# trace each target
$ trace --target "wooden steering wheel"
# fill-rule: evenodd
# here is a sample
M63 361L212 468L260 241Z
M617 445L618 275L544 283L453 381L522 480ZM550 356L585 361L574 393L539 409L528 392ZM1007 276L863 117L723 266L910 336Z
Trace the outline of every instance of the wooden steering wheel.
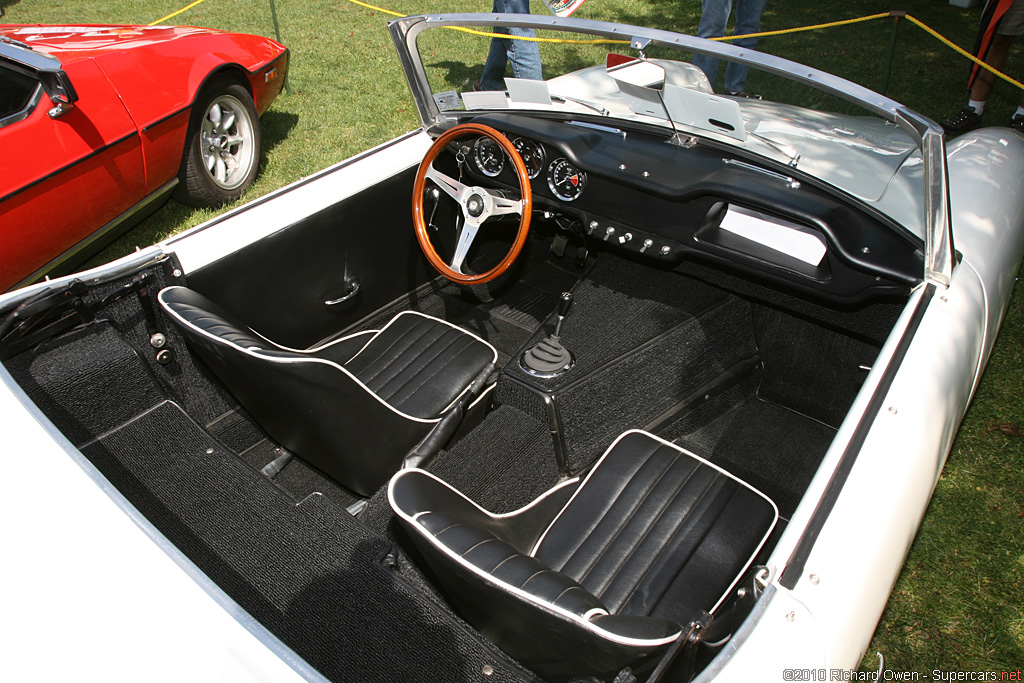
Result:
M528 236L532 209L531 185L525 164L510 141L495 129L480 124L470 123L454 127L437 138L419 166L413 190L413 219L417 241L431 265L450 281L463 284L481 284L493 280L506 271L520 254ZM510 159L518 181L520 200L505 198L499 190L467 185L435 169L432 164L451 141L466 136L484 136L496 142ZM467 255L482 225L490 218L509 214L519 214L520 218L518 231L511 247L498 264L484 273L470 274L463 272ZM428 179L461 207L461 220L456 220L456 245L450 263L446 263L438 254L428 235L424 207Z

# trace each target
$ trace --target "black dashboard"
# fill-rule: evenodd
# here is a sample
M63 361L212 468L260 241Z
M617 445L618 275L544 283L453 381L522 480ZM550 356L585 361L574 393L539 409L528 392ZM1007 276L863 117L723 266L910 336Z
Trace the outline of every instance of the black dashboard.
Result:
M771 168L761 161L743 157L726 148L700 143L689 147L667 143L665 136L595 124L511 114L492 114L475 118L474 122L495 128L512 142L528 170L535 210L570 217L586 239L669 265L691 257L848 305L885 295L903 294L922 278L923 259L921 241L788 168ZM518 188L516 174L496 143L486 138L467 139L465 168L474 184L502 189ZM762 239L741 227L752 225L776 242Z

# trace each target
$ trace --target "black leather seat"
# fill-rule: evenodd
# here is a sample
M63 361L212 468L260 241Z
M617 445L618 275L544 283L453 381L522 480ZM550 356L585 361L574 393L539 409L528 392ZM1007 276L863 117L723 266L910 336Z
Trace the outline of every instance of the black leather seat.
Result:
M497 356L495 349L474 335L436 318L409 311L397 315L383 329L360 332L308 350L287 349L260 336L203 295L184 287L165 287L157 297L163 309L182 330L188 342L271 438L359 495L370 496L404 463L416 463L432 456L452 434L471 402L485 390Z
M685 626L718 609L747 570L777 521L778 513L774 503L755 489L698 457L640 430L621 435L583 480L573 479L553 488L522 509L505 515L491 514L436 477L420 469L407 469L393 476L388 490L391 505L442 585L452 603L470 623L501 648L550 681L578 676L611 674L643 658L656 654L683 634Z

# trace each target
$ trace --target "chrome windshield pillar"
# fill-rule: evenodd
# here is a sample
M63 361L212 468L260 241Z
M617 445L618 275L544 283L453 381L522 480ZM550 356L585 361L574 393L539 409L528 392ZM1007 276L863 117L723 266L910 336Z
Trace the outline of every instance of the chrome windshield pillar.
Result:
M945 147L942 129L938 125L916 113L900 107L895 113L896 122L917 137L922 156L924 172L924 204L925 280L943 288L949 287L955 256L950 220L950 210Z

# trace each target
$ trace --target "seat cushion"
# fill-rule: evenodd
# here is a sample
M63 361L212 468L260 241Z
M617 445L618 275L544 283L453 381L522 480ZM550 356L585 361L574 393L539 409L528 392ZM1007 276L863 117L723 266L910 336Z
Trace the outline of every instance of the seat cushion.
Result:
M533 552L544 564L569 576L604 603L612 614L663 617L683 624L701 611L714 612L752 561L778 519L776 505L758 491L706 461L643 431L626 432L606 451L567 506L557 516Z
M442 544L463 560L503 583L582 618L588 618L594 614L607 614L607 610L597 599L564 574L552 570L535 558L525 554L481 526L467 523L456 515L443 512L426 512L417 516L416 521Z
M408 310L397 316L369 340L361 350L345 364L345 368L389 405L413 417L428 419L437 417L461 395L482 371L497 360L496 350L474 335L440 320Z

